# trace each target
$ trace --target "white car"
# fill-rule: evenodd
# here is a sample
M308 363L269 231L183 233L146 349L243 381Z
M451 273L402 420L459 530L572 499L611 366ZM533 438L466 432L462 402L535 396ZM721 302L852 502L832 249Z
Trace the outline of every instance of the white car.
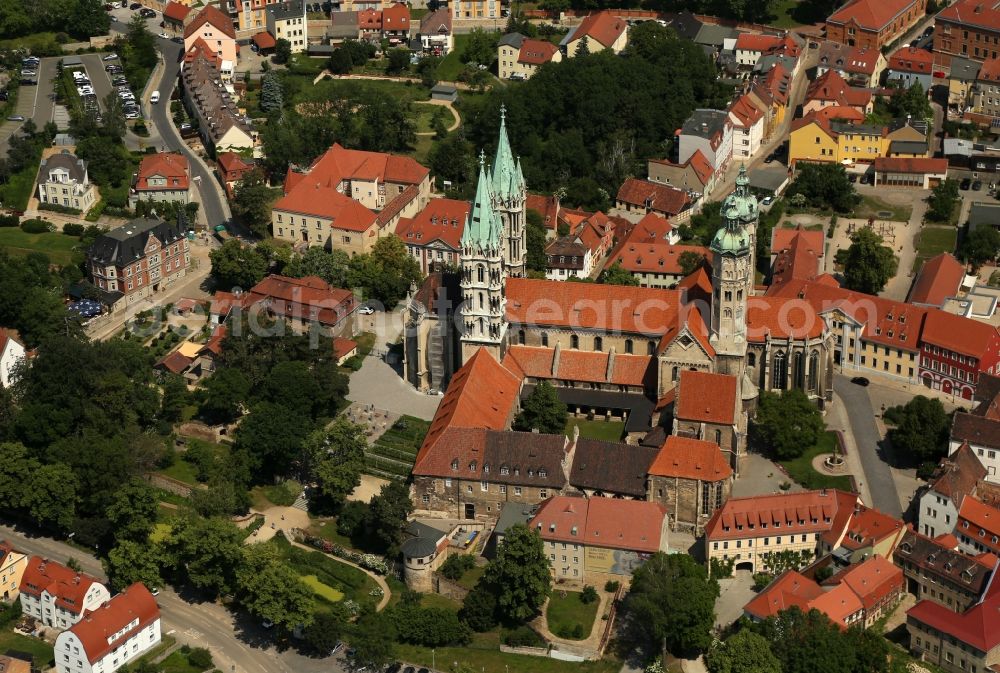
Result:
M114 60L118 58L118 55L114 53L111 53L103 57L103 60L106 61Z
M373 308L369 306L363 306L357 311L362 315L371 315L375 312Z
M158 37L162 39L170 39L170 36L164 32L162 32L158 34Z
M774 197L772 196L765 196L761 201L761 205L766 206L767 206L771 205L774 201Z
M150 101L153 105L154 104L158 103L160 99L160 95L159 91L154 91L150 96Z

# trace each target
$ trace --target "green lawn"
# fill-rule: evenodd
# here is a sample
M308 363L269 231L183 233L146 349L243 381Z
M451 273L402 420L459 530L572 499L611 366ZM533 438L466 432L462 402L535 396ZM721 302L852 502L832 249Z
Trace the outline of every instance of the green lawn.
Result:
M29 654L33 657L34 669L45 669L54 665L53 646L42 640L17 634L10 631L2 631L0 635L0 654L10 652L20 652Z
M619 659L607 658L597 661L569 662L548 658L503 653L499 652L499 635L497 631L483 634L474 634L472 642L469 646L437 648L432 652L431 648L402 644L396 644L397 658L421 666L436 666L436 670L455 670L451 665L456 661L461 670L470 670L482 673L618 673L623 665Z
M778 28L793 28L822 21L826 18L825 13L815 14L815 10L812 10L812 3L796 0L778 0L772 6L770 20L765 23Z
M34 159L27 164L21 171L11 174L6 183L0 186L0 202L3 206L18 210L24 210L35 189L35 181L41 158L40 149Z
M320 73L325 67L327 59L323 58L314 58L308 56L304 53L293 54L288 64L288 71L295 74L302 75L310 75L314 77Z
M332 542L340 546L347 548L353 548L353 544L350 538L342 535L337 531L337 522L336 518L324 518L322 519L313 519L312 524L308 530L309 534Z
M439 608L451 611L456 612L461 608L461 604L457 601L451 599L440 594L434 593L422 594L421 603L421 607L432 608Z
M28 50L32 55L43 56L57 55L61 53L61 46L56 40L56 33L52 32L40 32L21 37L0 40L0 51L4 52L14 50Z
M366 80L324 79L314 86L310 85L303 87L299 96L294 97L293 102L297 103L305 101L330 100L355 95L359 92L366 92L396 98L403 101L425 101L430 99L430 90L419 84L392 81Z
M5 227L0 229L0 249L5 250L13 256L24 256L33 252L41 252L47 254L52 263L60 265L67 265L72 263L72 249L79 244L78 238L60 233L27 234L17 227Z
M195 665L190 662L188 654L179 649L173 652L161 662L158 666L162 673L201 673L207 669Z
M440 80L451 81L457 80L458 76L465 69L466 64L462 62L461 57L467 46L470 38L470 34L456 34L454 37L454 48L442 60L437 69L437 75ZM497 31L494 35L497 40L500 38L501 34Z
M596 617L599 600L585 605L581 600L582 592L555 590L551 596L546 611L546 617L549 629L554 634L562 638L574 640L583 640L589 637Z
M485 572L486 566L477 566L465 572L462 577L458 580L458 584L469 590L473 589Z
M573 437L573 427L578 425L581 437L615 442L620 441L624 433L625 425L623 422L580 419L570 417L567 421L566 427L564 431L567 437Z
M256 509L266 509L272 506L291 506L296 500L298 495L301 491L301 486L296 482L290 480L280 484L259 486L253 488L250 493L253 505Z
M331 602L338 602L344 599L344 592L327 585L319 580L317 576L313 575L306 575L301 577L304 583L308 585L316 594Z
M376 603L375 599L368 593L377 586L374 580L360 570L339 561L319 551L311 551L293 546L279 534L268 544L274 544L279 550L289 566L302 576L315 576L318 582L341 592L342 596L360 603ZM318 594L323 602L328 599Z
M439 106L427 105L416 105L413 107L414 113L413 117L416 127L416 132L421 133L429 132L433 131L432 122L434 115L437 110L443 110L447 115L447 126L450 126L452 122L452 115Z
M925 226L918 234L915 241L917 256L914 262L913 271L917 272L925 261L943 252L954 252L957 244L957 229L950 227L939 227Z
M804 452L800 457L785 461L778 461L785 469L793 480L807 489L835 488L847 491L852 491L850 478L845 475L830 476L815 471L812 466L812 459L819 454L832 453L836 444L836 434L828 431L823 433L818 443Z
M896 205L890 204L876 197L867 195L862 197L862 203L852 212L852 217L859 218L868 218L873 217L877 219L886 219L896 221L908 221L912 213L912 206L906 205ZM878 214L881 212L887 212L891 214L888 217Z
M192 464L182 459L182 457L178 457L170 467L159 470L160 474L185 483L194 486L199 483L196 477L197 473L197 468Z

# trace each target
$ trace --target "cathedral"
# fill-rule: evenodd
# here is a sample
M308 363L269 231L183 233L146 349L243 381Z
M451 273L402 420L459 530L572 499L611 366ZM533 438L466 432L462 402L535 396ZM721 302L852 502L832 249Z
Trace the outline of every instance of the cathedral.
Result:
M404 375L419 389L444 392L456 370L483 351L521 381L522 396L541 380L550 382L573 413L626 420L626 440L636 442L657 425L667 428L667 434L683 434L702 439L711 420L689 410L708 390L732 390L738 407L730 438L714 430L736 471L745 449L746 424L760 392L799 388L821 405L832 396L834 336L823 319L797 298L766 297L755 292L757 200L750 191L745 169L741 168L734 191L726 197L721 211L724 221L711 243L711 274L702 268L668 289L531 279L526 274L525 208L527 189L518 160L513 157L502 112L498 145L492 165L481 155L475 199L461 239L461 273L432 275L410 295L404 341ZM684 371L705 374L687 377L686 391L680 384Z

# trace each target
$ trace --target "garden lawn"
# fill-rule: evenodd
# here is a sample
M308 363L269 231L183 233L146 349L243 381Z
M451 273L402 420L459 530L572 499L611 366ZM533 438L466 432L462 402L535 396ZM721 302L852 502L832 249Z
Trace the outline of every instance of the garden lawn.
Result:
M767 22L770 25L779 28L795 28L804 24L795 17L802 12L795 11L800 5L800 0L779 0L772 4L771 12L773 18Z
M590 635L599 605L599 599L587 604L581 601L582 592L554 590L551 596L545 612L549 630L558 637L575 640L584 640ZM582 636L578 637L569 635L578 627L582 628Z
M44 670L54 665L53 646L42 640L17 634L10 630L0 631L0 655L9 651L28 653L33 657L34 668ZM13 623L9 626L13 630Z
M444 57L439 65L436 73L439 80L452 81L457 81L459 74L465 69L466 64L462 62L461 57L467 46L470 38L470 34L456 34L454 37L454 49ZM496 39L500 39L500 32L493 34Z
M413 105L415 126L418 133L427 133L433 131L432 122L434 115L437 110L444 109L439 106L419 104L421 105ZM453 121L452 115L445 110L447 114L447 119L446 123L449 127Z
M573 437L573 426L579 426L580 436L585 438L615 442L619 441L624 433L625 425L623 422L580 419L571 417L567 421L564 433L568 437Z
M344 599L344 592L327 585L320 581L316 575L306 575L301 577L302 581L312 589L316 594L330 602L338 602Z
M78 238L60 233L29 234L16 227L5 227L0 229L0 248L6 251L13 256L25 256L34 252L39 252L47 254L51 262L60 265L68 265L72 263L72 251L79 243Z
M434 649L404 644L396 644L397 658L419 666L437 666L437 670L452 670L452 662L457 662L461 668L482 673L619 673L623 662L612 658L607 658L597 661L569 662L548 658L499 652L499 635L497 631L484 634L474 634L472 643L464 647L441 647Z
M461 607L461 603L440 594L434 593L422 594L420 605L425 608L438 608L447 610L451 612L458 612Z
M354 547L351 539L340 534L337 529L337 522L336 518L326 518L322 519L312 519L312 523L307 532L311 535L327 540L345 548L353 549Z
M957 244L957 229L950 227L941 227L925 226L917 235L915 243L917 256L914 262L913 271L917 272L925 261L943 252L954 252Z
M486 566L482 565L483 566L477 566L465 572L462 577L458 580L458 584L469 590L473 589L485 572Z
M198 484L197 477L197 468L192 464L186 461L179 455L172 465L166 468L159 470L159 474L166 476L189 485L194 486Z
M25 210L35 188L35 180L39 167L41 156L40 151L32 161L28 162L27 166L17 173L11 174L6 183L0 186L0 203L6 207L17 210Z
M852 488L850 478L845 475L832 476L819 473L811 466L815 455L832 453L836 444L836 437L835 433L828 431L822 434L818 443L804 452L800 457L790 460L778 461L788 473L791 479L807 489L835 488L851 492Z
M299 95L294 97L293 102L297 104L304 101L331 100L366 91L409 102L430 100L430 90L417 83L398 82L389 80L361 80L339 79L323 79L314 86L310 84L302 87Z
M278 535L268 543L276 546L291 568L304 577L311 575L328 587L340 590L345 598L354 600L359 603L376 603L375 599L368 594L378 585L366 573L319 551L312 551L291 545L283 536Z
M301 486L296 482L290 480L280 484L259 486L255 487L251 490L251 497L254 507L258 509L264 509L274 506L291 506L296 500L298 495L301 491Z
M912 214L912 207L907 205L893 205L881 200L877 197L867 195L862 197L862 201L850 216L857 218L866 218L887 219L895 221L909 221ZM890 217L884 217L878 214L883 211L891 213Z

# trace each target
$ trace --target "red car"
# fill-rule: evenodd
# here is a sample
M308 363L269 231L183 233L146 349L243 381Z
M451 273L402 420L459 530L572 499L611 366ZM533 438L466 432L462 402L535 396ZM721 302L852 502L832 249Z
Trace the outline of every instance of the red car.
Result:
M944 79L946 76L944 72L942 71L934 71L933 73L933 77L936 78Z

